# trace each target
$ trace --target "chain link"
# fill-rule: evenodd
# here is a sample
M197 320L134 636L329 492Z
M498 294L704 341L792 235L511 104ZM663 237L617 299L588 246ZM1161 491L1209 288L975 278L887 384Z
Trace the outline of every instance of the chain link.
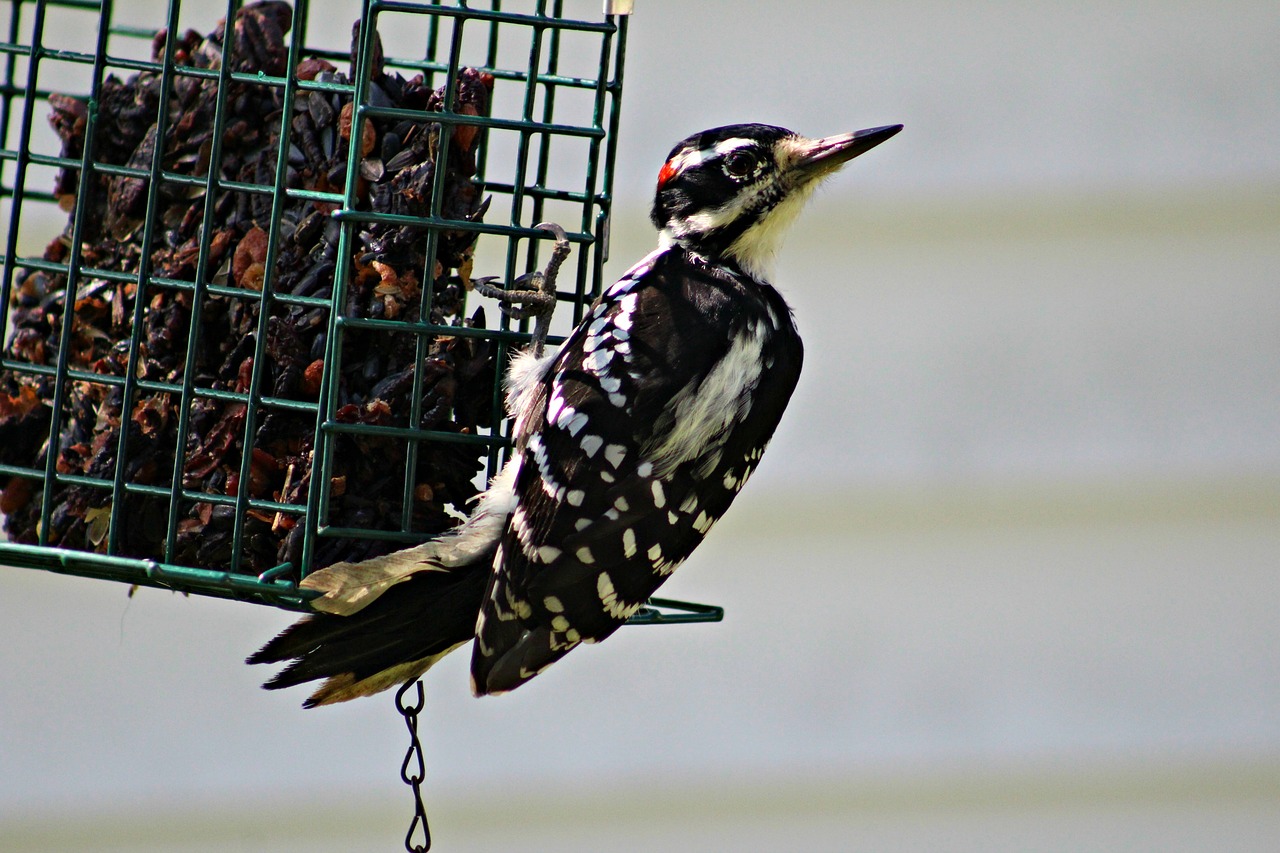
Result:
M418 715L423 709L425 702L424 689L421 679L401 686L395 697L397 710L404 717L410 736L410 744L401 767L401 779L414 790L415 813L405 838L405 849L411 853L424 853L431 848L431 837L421 787L425 774L425 761L417 730ZM416 699L411 703L406 703L405 698L411 688L416 688ZM415 843L415 834L420 834L422 843Z

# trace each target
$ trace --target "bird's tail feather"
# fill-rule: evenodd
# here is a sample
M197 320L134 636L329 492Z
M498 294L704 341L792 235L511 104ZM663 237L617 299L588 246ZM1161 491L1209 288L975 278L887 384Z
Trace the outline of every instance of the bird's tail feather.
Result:
M291 662L263 686L268 689L279 689L325 678L325 683L304 703L308 707L347 700L377 692L418 677L443 656L471 639L488 575L488 561L482 560L448 570L421 571L407 576L350 616L323 612L306 615L246 659L249 664Z
M495 546L514 503L513 483L519 466L517 457L496 476L488 489L480 498L475 510L465 522L445 535L417 546L357 563L338 563L308 575L300 584L301 588L322 592L321 596L309 602L313 609L325 613L348 616L368 606L392 587L419 573L443 572L481 562L487 567L492 560Z
M439 570L439 542L431 541L415 547L357 563L341 562L310 574L298 584L301 588L322 593L321 597L312 600L311 607L317 611L346 617L369 605L391 587L406 580L417 572Z

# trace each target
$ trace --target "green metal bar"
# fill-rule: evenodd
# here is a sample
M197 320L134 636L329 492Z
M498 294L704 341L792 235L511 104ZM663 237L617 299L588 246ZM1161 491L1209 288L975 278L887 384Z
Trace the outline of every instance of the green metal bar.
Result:
M603 262L593 264L593 259L599 256L607 241L608 215L597 216L593 222L593 204L583 204L581 227L586 232L594 229L596 240L593 253L578 252L576 288L572 302L574 310L573 320L575 325L582 320L588 300L587 282L591 282L593 296L598 293ZM584 181L583 194L590 198L595 198L600 167L601 139L593 138L589 144L589 153ZM607 75L602 74L593 105L593 124L603 131L603 120L606 109ZM607 68L612 46L612 35L606 35L602 40L599 64L601 68ZM612 117L616 133L617 108L615 99Z
M12 104L12 98L16 95L21 94L22 90L10 84L15 77L17 58L15 54L6 52L4 61L3 88L0 92L0 146L8 139ZM20 16L15 6L9 17L8 42L15 43L18 37ZM0 307L9 305L7 290L10 270L6 267L0 288L5 288L0 294L5 296L0 302ZM5 316L0 316L0 342L8 338L5 332ZM3 163L0 163L0 188L5 186ZM0 308L0 315L8 314L6 309ZM12 250L6 250L6 258L12 254ZM12 213L18 213L15 208Z
M346 222L384 223L413 226L442 228L511 237L529 237L537 239L547 239L548 233L535 228L512 225L508 226L441 218L437 216L423 216L419 217L406 215L347 210L339 210L332 214L333 218ZM566 236L571 243L590 243L593 238L591 234L570 231Z
M41 165L62 168L78 168L80 164L80 159L36 153L23 149L0 149L0 160L14 160L22 157L32 165ZM38 92L32 96L37 99L42 97Z
M441 218L453 129L452 122L439 122L439 136L435 148L436 155L429 214L432 219ZM439 245L440 230L432 228L427 230L424 252L425 264L420 277L423 283L422 296L419 306L419 321L425 323L429 321L435 293L435 277L434 272ZM461 53L466 21L460 18L454 22L450 43L448 68L440 117L445 118L455 117L453 103L461 61ZM415 497L416 473L419 446L417 441L410 439L405 442L404 476L402 485L401 526L405 532L411 531ZM415 339L415 366L410 397L409 424L415 426L421 423L422 411L423 377L422 367L428 354L428 337L419 334Z
M79 271L87 213L85 204L77 204L74 214L61 321L61 328L56 360L56 377L53 384L44 491L38 540L40 545L49 545L52 508L52 489L59 451L59 439L68 383L66 378L74 321L74 308L80 280ZM98 114L97 110L103 67L101 62L95 64L87 117L85 142L77 188L77 199L86 198L93 171ZM33 84L41 56L45 5L37 4L32 39L33 52L29 72L29 82ZM105 26L99 25L98 50L103 50L107 36ZM30 145L29 124L24 130L23 144ZM28 109L33 105L29 102L25 105Z
M241 297L243 288L215 288L210 285L208 272L212 229L201 226L194 280L189 286L191 293L191 308L182 382L180 388L180 405L171 478L172 488L169 501L165 546L165 559L172 560L177 548L178 527L181 514L182 483L186 462L186 442L190 427L192 404L197 396L235 400L249 406L251 397L230 392L196 394L195 382L196 366L203 329L203 315L205 300L214 289L222 295L233 298ZM215 132L211 138L208 169L203 184L205 189L201 223L212 223L219 191L227 191L221 178L223 133ZM225 126L230 76L230 65L225 56L220 65L214 111L215 130ZM173 64L173 43L178 31L175 10L176 0L170 0L171 17L167 30L169 34L165 44L164 65L167 70ZM240 484L248 483L241 474ZM162 283L153 278L153 286Z
M348 538L416 544L429 540L432 536L427 533L398 530L369 529L338 526L325 526L318 529L317 535L324 538Z
M373 438L404 439L415 441L430 440L448 443L491 446L495 444L501 445L506 442L500 437L487 436L482 434L458 433L411 427L400 427L372 424L337 422L325 423L324 431L329 434L347 434Z
M300 572L304 578L311 571L319 529L328 522L330 513L331 485L335 444L324 426L334 421L340 396L342 355L344 351L345 327L342 323L356 222L335 216L341 225L336 253L337 259L331 293L332 306L327 330L324 359L325 368L322 380L314 432L311 476L308 494L308 512L302 521L305 525ZM374 0L364 0L354 82L352 122L349 137L347 171L341 211L355 210L358 203L358 178L361 151L357 141L362 138L363 124L367 119L361 106L369 101L370 72L366 65L371 56L376 34Z
M425 84L432 89L433 75L448 71L448 63L435 60L429 53L427 58L422 60L390 56L384 57L384 64L389 68L410 72L423 72ZM596 78L539 75L543 79L561 86L594 90L597 84ZM495 67L496 60L490 59L480 69L492 74L497 80L523 82L527 80L526 72ZM300 89L315 88L330 91L344 91L349 94L352 90L349 84L300 81ZM344 61L348 58L348 53L336 50L310 50L307 54L321 58ZM192 68L193 76L210 75L207 69ZM263 75L263 82L281 83L283 79ZM438 31L438 16L432 16L430 23ZM429 33L427 40L429 46L432 38ZM184 71L190 66L179 66Z
M549 168L552 134L542 131L540 135L539 151L534 183L538 186L546 186ZM558 70L560 43L560 28L552 28L550 32L546 71L548 75L556 74ZM539 81L543 86L543 123L550 124L554 114L555 86L546 81L546 76L539 74ZM532 214L531 221L536 223L544 220L544 199L536 195L531 197ZM528 244L526 264L526 272L536 268L539 242L531 239ZM563 10L562 0L556 0L553 14L558 16Z
M627 621L628 625L679 624L710 622L721 622L724 616L724 609L718 606L706 605L655 597L649 599L645 605Z
M408 71L420 71L424 73L435 73L447 71L447 64L438 62L396 59L389 58L385 61L388 66ZM567 87L586 89L594 89L598 81L594 78L574 77L554 75L539 75L539 79ZM495 68L490 64L480 68L490 74L500 81L527 82L528 76L526 72Z
M77 269L81 278L91 280L101 280L103 284L91 285L91 288L100 290L105 283L134 283L137 278L136 273L98 268L82 265ZM261 293L234 286L205 283L205 292L209 295L233 298L248 302L262 301ZM70 269L67 264L47 261L40 257L13 257L14 266L50 272L60 275L68 275ZM330 303L327 298L292 294L273 294L273 300L285 304L307 307L328 307ZM147 280L151 287L187 291L194 291L195 282L150 275Z
M415 64L424 74L424 81L428 89L435 89L434 83L436 72L448 72L447 63L443 64L437 61L440 38L440 22L443 16L436 14L430 14L428 18L428 34L424 62ZM437 0L432 3L433 8L439 5ZM414 63L407 63L407 67L414 67Z
M169 122L169 109L162 107L157 111L155 142L148 177L148 187L140 254L135 281L134 305L117 444L107 541L107 553L113 555L118 552L125 515L124 485L126 468L129 461L129 440L132 410L137 392L138 365L142 352L142 335L149 301L146 294L151 267L151 250L156 237L156 223L162 187L160 176ZM173 75L167 64L161 73L160 104L167 105L172 91ZM111 0L104 0L102 18L100 22L100 37L104 48L111 18ZM176 33L178 24L178 2L170 2L168 30ZM166 558L171 558L172 549L166 547ZM167 42L166 52L172 49L171 37ZM95 87L100 86L99 80L95 79ZM174 455L181 456L180 448Z
M126 25L114 24L109 29L110 35L119 35L128 38L136 38L140 40L151 40L156 36L158 31L154 29Z
M466 116L448 112L428 112L403 108L364 106L363 110L371 117L418 121L426 120L448 126L463 124L485 128L516 131L533 131L568 136L595 138L603 138L604 132L601 128L557 123L547 120L540 121L529 118L518 120L479 116ZM542 82L543 78L538 74L530 82Z
M243 447L240 463L236 510L233 530L231 572L237 572L242 561L252 459L266 358L267 334L276 274L276 262L282 238L276 224L280 221L284 208L293 105L297 90L296 76L291 72L285 80L280 131L277 152L272 202L261 292L261 300L255 333L253 362L248 389L250 401L246 408L243 429ZM302 49L303 27L295 26L291 29L286 67L292 71L298 65ZM233 21L238 0L228 0L227 22ZM229 63L228 52L235 42L228 37L224 45L223 64ZM246 75L255 82L266 75ZM221 128L215 127L215 134L223 132Z
M110 481L82 475L68 474L57 474L55 480L58 484L96 489L100 491L112 490L113 485ZM206 503L225 506L236 506L237 496L181 490L180 495L185 499L198 503ZM274 500L252 499L248 502L249 509L267 512L283 512L296 513L305 510L304 506ZM168 497L172 491L170 487L131 483L126 483L125 488L126 493L157 497ZM22 476L41 473L19 468L13 469L13 473ZM13 466L0 466L0 472L11 469Z
M572 202L577 203L589 203L594 200L576 191L535 186L530 186L523 189L524 194L531 198ZM515 191L514 185L497 182L485 182L485 189L491 192L510 194ZM590 235L589 230L582 235L569 235L582 237L581 242L590 242L585 235ZM537 232L540 236L545 232Z
M270 572L258 577L235 574L231 572L193 568L154 561L115 557L51 547L5 543L3 552L6 563L23 568L32 568L86 577L94 577L140 585L265 604L300 611L307 610L306 600L316 597L314 593L298 589L291 581L264 579Z
M496 68L498 61L500 33L501 33L500 22L491 19L488 23L488 33L486 59L486 67L492 69ZM493 9L496 13L501 11L501 0L493 0Z
M609 95L610 115L605 154L605 171L602 191L597 201L599 207L596 232L599 239L594 250L593 290L588 294L593 299L603 291L604 266L608 259L611 230L613 197L613 172L616 157L620 119L626 47L626 34L630 16L616 16L618 30L614 66L607 89Z
M530 44L521 120L513 129L520 131L510 209L510 222L514 227L523 222L522 211L533 125L533 114L539 74L544 28L541 24L530 27ZM495 435L503 434L504 414L504 395L501 381L495 383L491 400L492 419L489 430ZM504 269L504 281L513 281L516 277L516 263L519 246L517 240L509 240ZM495 356L496 376L505 376L509 353L506 341L499 339ZM486 474L490 479L497 474L501 463L499 449L492 447L486 460ZM499 329L505 332L511 328L509 318L504 314L499 317ZM539 0L537 7L539 18L545 15L546 0ZM520 331L527 332L527 326Z
M95 373L83 370L68 368L64 377L70 381L88 382L113 387L123 387L126 383L126 377ZM317 403L267 396L263 396L259 399L263 407L311 414L317 409ZM211 388L193 388L192 398L206 398L247 404L251 398L247 393ZM6 359L0 361L0 368L22 372L32 376L58 376L57 368ZM139 390L157 393L183 394L183 384L161 382L153 380L137 380L135 387Z
M269 186L223 179L220 183L221 190L232 191L274 197L277 192L274 186ZM283 193L285 198L333 203L339 203L343 200L340 194L300 189L286 188ZM153 176L152 170L111 164L100 164L96 170L100 174L110 176L122 176L149 179ZM176 185L203 188L206 184L206 179L200 176L160 171L158 177L168 183ZM74 168L78 161L44 156L33 158L32 163L60 166L69 165Z
M463 19L470 21L490 21L499 23L522 24L534 26L544 26L551 22L558 28L586 32L604 33L612 30L613 25L609 23L568 19L551 21L546 14L544 0L539 0L537 13L529 14L481 9L463 5L455 7L422 4L403 0L374 0L380 12L397 12Z
M18 201L23 198L29 153L30 136L34 107L34 93L36 89L36 75L31 67L24 91L8 85L16 75L16 57L10 53L5 60L4 81L6 85L0 105L0 144L8 139L13 96L25 91L20 129L20 144L15 156L15 180L12 194L16 202L11 205L5 244L0 282L0 344L8 340L8 318L12 292L12 282L15 271L13 259L16 252L21 210ZM20 17L16 8L11 13L9 24L9 39L14 42L18 37ZM5 186L4 163L0 161L0 189Z
M425 334L446 334L458 337L470 337L490 339L511 343L526 343L530 338L530 333L507 330L479 329L463 326L451 326L411 321L389 320L369 318L344 317L340 320L342 327ZM548 336L548 343L560 343L564 337Z
M101 5L100 0L47 0L47 5L69 8L78 8L93 11L97 11Z

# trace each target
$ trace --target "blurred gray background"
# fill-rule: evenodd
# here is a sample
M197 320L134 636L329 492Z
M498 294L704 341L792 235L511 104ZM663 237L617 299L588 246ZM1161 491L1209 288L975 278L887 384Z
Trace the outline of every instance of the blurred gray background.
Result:
M674 141L713 124L766 120L816 136L901 121L906 131L835 177L795 228L776 273L808 344L806 375L768 456L733 511L663 592L727 607L723 625L626 629L605 645L580 651L516 694L483 702L469 697L462 655L431 673L424 722L431 821L439 850L1274 850L1280 831L1280 58L1280 17L1274 3L757 3L637 0L628 51L611 273L616 276L653 245L646 214L653 176ZM410 793L396 777L407 738L389 696L304 714L299 691L265 694L242 658L291 620L284 612L97 582L0 569L0 848L7 850L339 850L396 848L411 815ZM117 14L156 27L164 6L150 1ZM356 4L331 3L344 32Z

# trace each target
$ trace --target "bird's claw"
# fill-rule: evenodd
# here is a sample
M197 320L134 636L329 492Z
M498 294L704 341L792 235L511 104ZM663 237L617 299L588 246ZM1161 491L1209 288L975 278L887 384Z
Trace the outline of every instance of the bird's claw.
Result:
M501 311L514 319L534 319L534 328L531 339L531 347L535 357L541 356L549 330L551 317L556 303L556 280L559 269L570 252L570 243L563 228L556 223L542 222L534 227L553 233L555 241L551 257L542 271L536 270L525 274L514 280L512 289L505 289L500 285L494 285L495 276L472 279L473 288L482 295L499 301Z

